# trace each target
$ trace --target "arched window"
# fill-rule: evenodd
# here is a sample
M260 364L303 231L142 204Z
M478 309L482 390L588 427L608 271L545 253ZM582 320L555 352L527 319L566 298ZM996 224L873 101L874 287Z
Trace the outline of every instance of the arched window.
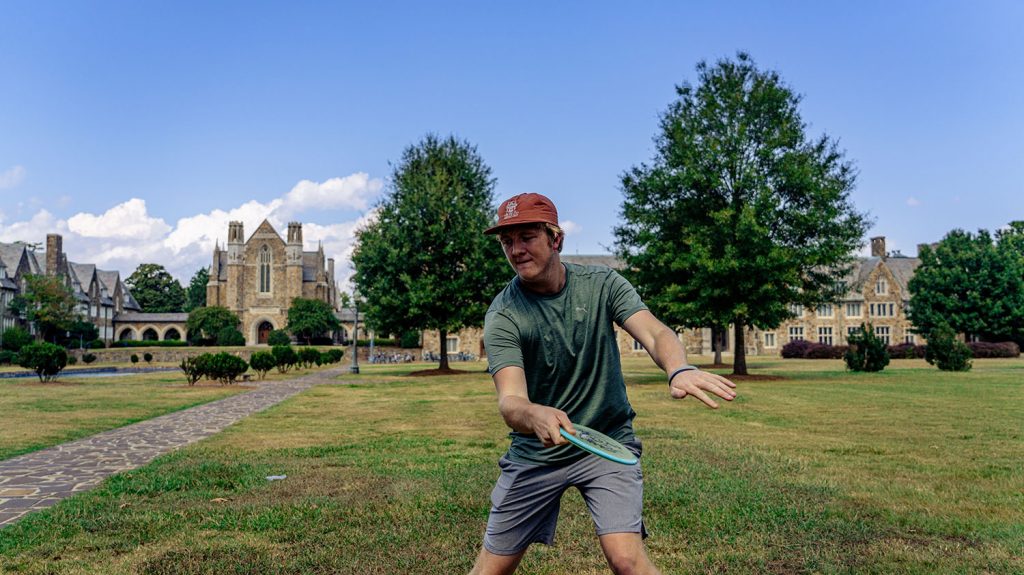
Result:
M259 266L259 275L260 279L259 290L260 293L269 293L271 290L271 254L269 249L267 246L263 246L260 253L259 259L260 263Z

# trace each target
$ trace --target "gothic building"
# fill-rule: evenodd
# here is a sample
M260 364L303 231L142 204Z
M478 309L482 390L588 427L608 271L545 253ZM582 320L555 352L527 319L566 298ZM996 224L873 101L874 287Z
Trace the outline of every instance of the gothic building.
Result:
M222 306L237 314L241 322L240 328L248 345L265 343L270 330L286 328L288 310L294 298L320 299L338 311L338 290L334 277L334 259L325 257L322 244L317 251L303 251L302 225L296 222L289 222L285 241L269 222L264 220L247 240L244 235L243 223L229 222L227 248L215 247L207 290L207 306Z

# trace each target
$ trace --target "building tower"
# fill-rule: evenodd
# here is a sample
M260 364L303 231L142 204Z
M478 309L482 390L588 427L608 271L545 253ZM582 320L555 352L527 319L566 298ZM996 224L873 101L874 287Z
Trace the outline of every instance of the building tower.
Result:
M288 222L286 249L286 278L287 300L289 304L294 298L303 297L302 289L303 281L303 246L302 225L298 222Z
M226 308L236 313L244 307L244 234L243 223L239 221L231 221L229 225L227 251L227 284L228 288L224 302Z

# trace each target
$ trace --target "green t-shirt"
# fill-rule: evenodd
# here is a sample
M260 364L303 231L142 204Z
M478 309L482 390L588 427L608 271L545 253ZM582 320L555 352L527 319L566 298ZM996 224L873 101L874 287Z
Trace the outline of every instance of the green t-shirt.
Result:
M485 317L484 338L491 375L508 365L524 368L530 401L564 410L571 420L602 432L620 441L633 440L632 418L636 415L627 398L613 323L621 325L636 312L647 309L633 287L621 275L607 267L564 264L567 273L565 286L559 293L547 296L535 294L522 288L518 278L513 279L493 301ZM521 463L556 464L568 463L586 454L571 445L544 448L536 435L512 431L509 458Z

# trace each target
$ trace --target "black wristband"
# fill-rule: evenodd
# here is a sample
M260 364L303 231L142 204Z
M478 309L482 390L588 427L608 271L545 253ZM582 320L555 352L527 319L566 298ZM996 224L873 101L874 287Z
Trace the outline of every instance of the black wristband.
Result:
M699 368L695 366L691 365L686 365L674 371L669 375L668 379L668 383L671 387L671 382L674 378L674 377L683 372L688 371L699 370Z

